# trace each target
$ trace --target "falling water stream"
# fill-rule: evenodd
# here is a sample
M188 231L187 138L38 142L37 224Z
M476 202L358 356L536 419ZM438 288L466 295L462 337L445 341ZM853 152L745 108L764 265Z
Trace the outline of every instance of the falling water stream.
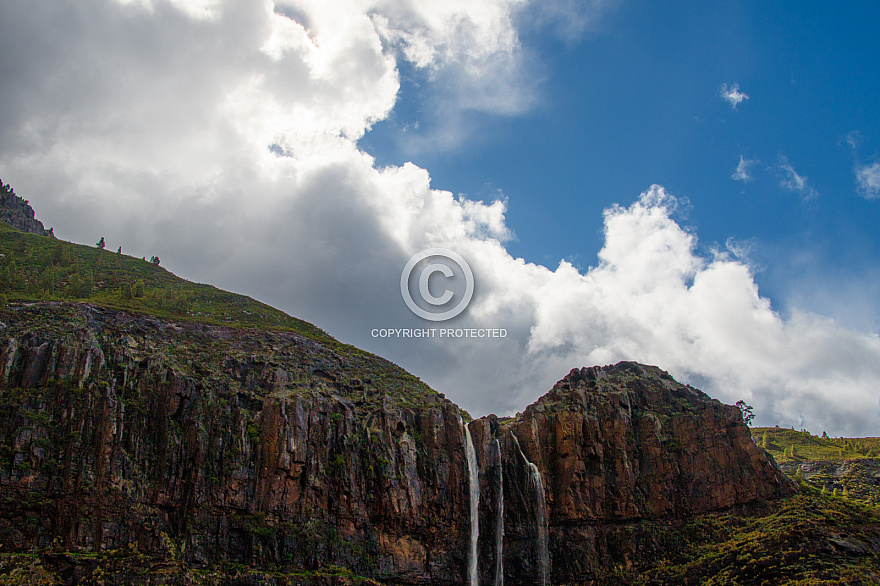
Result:
M549 559L548 536L549 531L546 510L543 484L540 472L535 464L529 463L531 481L535 489L537 501L537 516L536 520L538 525L538 545L540 564L540 578L542 586L549 585L549 567L550 563Z
M468 426L464 425L466 444L466 455L469 477L470 511L470 546L468 558L468 567L469 585L478 586L479 582L477 561L478 553L479 521L478 517L479 497L479 484L477 459Z
M520 454L529 467L529 479L535 494L536 502L536 522L538 530L538 555L540 564L539 571L540 585L548 586L550 565L548 540L549 530L544 489L541 475L537 466L529 461L523 452L515 435L512 435L514 441Z
M496 438L494 441L497 459L497 468L498 474L496 518L495 539L496 560L495 569L495 586L503 586L503 548L504 526L504 508L503 485L503 470L501 449L499 440Z

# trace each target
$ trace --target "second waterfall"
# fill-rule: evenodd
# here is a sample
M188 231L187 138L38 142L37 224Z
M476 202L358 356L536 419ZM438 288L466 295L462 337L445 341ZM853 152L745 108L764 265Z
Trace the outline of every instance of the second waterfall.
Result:
M477 459L469 428L464 424L466 446L466 457L468 469L469 481L470 511L470 547L468 557L468 578L470 586L478 586L479 582L477 561L478 555L479 520L479 484Z
M503 586L503 548L504 526L503 467L503 458L499 440L495 438L494 443L496 452L497 466L497 488L495 541L495 586Z
M550 565L548 544L549 532L544 489L541 475L536 465L529 462L530 480L534 488L536 501L536 521L538 532L538 550L540 565L540 573L539 577L541 586L545 586L549 585L549 571Z

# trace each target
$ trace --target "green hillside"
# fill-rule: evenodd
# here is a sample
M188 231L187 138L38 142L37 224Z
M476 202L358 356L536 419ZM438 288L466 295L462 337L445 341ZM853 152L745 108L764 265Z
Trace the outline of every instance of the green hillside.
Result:
M839 438L815 436L808 432L776 427L752 428L752 435L758 444L773 455L777 462L798 462L806 460L836 461L872 458L880 458L880 438Z
M248 297L223 291L213 286L193 283L178 277L152 262L92 246L79 245L48 237L18 232L0 221L0 289L8 301L36 301L59 300L85 302L173 319L194 320L211 324L256 327L292 331L319 341L331 341L331 337L316 327Z
M758 585L812 586L821 584L858 585L880 583L880 567L876 553L880 539L880 509L845 498L821 494L807 483L801 483L801 494L789 498L758 514L722 513L704 515L665 530L657 538L664 542L666 555L651 567L637 572L621 571L617 582L644 586L697 585Z
M817 437L808 432L779 428L754 428L751 433L756 442L773 455L783 471L790 477L808 485L825 494L872 506L880 504L880 438L845 438Z
M231 293L209 285L197 284L178 277L155 263L93 246L78 245L50 237L21 232L0 221L0 313L7 304L48 301L85 303L173 320L196 322L219 326L293 332L316 341L343 357L348 368L387 390L403 403L420 404L435 393L418 378L384 359L339 341L313 325L246 296Z

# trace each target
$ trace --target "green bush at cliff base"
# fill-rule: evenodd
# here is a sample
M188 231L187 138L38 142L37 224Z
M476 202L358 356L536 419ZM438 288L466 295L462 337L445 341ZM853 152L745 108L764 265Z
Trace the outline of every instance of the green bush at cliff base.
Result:
M379 586L378 582L357 575L349 570L332 566L318 570L306 570L295 572L269 571L232 564L219 568L197 569L187 568L172 560L123 551L106 551L98 554L74 552L45 552L38 554L0 554L0 586L59 586L65 583L61 573L52 568L63 567L76 567L80 576L78 584L177 584L191 586L213 586L217 584L254 584L280 586L324 586L331 584L338 586Z
M764 584L777 586L848 585L880 584L880 510L847 500L823 495L808 485L802 485L802 493L784 500L771 510L761 515L713 514L701 516L677 527L669 527L667 539L678 541L678 552L635 572L621 572L605 583L648 585L741 585Z

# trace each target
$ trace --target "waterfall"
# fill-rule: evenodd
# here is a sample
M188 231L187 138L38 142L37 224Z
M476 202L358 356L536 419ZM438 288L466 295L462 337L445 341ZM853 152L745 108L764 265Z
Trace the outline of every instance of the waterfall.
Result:
M495 586L503 586L503 548L504 526L504 506L503 483L503 469L501 448L499 440L496 438L494 442L497 458L497 497L495 537L496 541L495 546L496 559L495 570Z
M479 514L478 510L479 504L479 484L477 459L469 429L466 425L463 425L465 432L466 446L466 455L469 477L470 511L470 545L468 561L468 569L469 585L474 586L479 585L477 558L478 558Z
M511 434L522 458L528 464L529 472L529 479L536 496L536 523L538 527L538 554L540 565L539 571L540 585L545 586L550 585L549 578L550 565L548 540L549 530L544 489L541 475L537 466L528 460L522 450L515 434Z
M545 586L549 584L549 572L550 562L549 558L548 537L549 530L546 509L546 504L543 484L540 472L535 464L529 462L530 474L530 479L535 489L537 501L538 546L540 562L540 573L541 585Z

